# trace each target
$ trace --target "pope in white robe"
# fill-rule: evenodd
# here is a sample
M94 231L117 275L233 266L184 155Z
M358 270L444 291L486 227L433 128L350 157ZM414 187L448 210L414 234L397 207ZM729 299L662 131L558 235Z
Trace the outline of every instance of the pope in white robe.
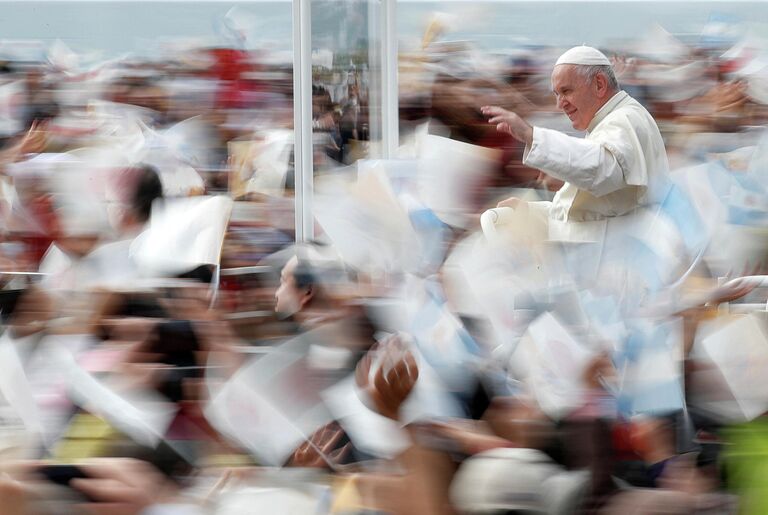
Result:
M580 45L565 52L557 61L552 76L552 85L559 107L570 119L574 129L587 131L585 139L573 137L554 130L531 126L515 113L496 107L484 107L483 111L501 132L507 132L525 144L523 163L565 182L551 203L532 203L532 211L548 218L550 239L565 241L602 241L609 222L634 212L640 207L658 203L663 196L669 171L665 148L659 129L648 111L619 87L610 62L599 50ZM515 201L511 199L501 204L513 206Z

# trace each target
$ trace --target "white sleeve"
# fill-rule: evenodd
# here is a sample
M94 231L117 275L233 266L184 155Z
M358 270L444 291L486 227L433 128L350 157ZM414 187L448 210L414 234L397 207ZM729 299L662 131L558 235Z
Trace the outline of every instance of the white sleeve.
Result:
M616 156L605 146L597 142L569 136L555 130L533 127L533 142L530 147L526 146L523 156L523 164L540 170L555 178L566 181L598 197L614 192L627 186L622 168Z

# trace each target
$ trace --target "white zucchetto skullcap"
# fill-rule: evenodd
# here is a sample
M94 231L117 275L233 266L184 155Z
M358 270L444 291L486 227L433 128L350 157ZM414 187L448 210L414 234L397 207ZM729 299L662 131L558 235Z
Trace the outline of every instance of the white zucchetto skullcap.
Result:
M600 51L592 47L581 45L572 48L568 50L559 57L555 65L556 66L562 64L589 65L606 65L610 67L611 63L607 57Z

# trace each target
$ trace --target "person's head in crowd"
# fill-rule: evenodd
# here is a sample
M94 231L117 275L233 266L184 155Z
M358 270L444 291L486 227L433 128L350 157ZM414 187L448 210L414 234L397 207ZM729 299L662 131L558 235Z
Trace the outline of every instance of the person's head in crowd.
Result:
M158 173L155 168L149 165L142 165L135 168L131 168L123 171L117 176L111 188L108 188L107 196L110 221L114 229L120 232L131 232L142 228L150 218L153 202L163 197L162 186Z
M275 293L275 311L280 314L286 316L290 316L300 311L312 301L318 289L314 285L310 276L299 269L299 262L297 256L292 256L280 272L280 283L278 288Z
M168 296L167 292L156 298L157 293L149 291L129 294L104 292L93 333L107 343L122 345L127 349L124 359L125 367L118 370L122 375L140 378L140 384L155 390L172 402L183 400L188 387L184 385L202 374L198 359L201 346L191 320L178 317L183 316L173 305L167 304ZM144 372L151 368L157 371L145 377Z
M341 261L320 246L298 246L282 268L280 275L280 283L275 293L275 312L284 317L294 316L299 313L303 315L337 310L344 307L354 294L350 289L354 286L350 273Z
M201 349L200 343L191 321L187 320L165 320L156 324L148 337L142 350L151 358L152 362L164 368L164 373L155 381L154 388L162 395L173 402L178 402L186 398L186 391L189 387L185 384L198 378L202 377L202 369L198 360Z
M325 88L321 86L313 85L313 118L317 118L331 111L333 104L330 94Z
M328 287L343 274L343 270L338 263L324 262L322 258L310 248L299 249L299 251L289 259L281 271L280 278L280 284L275 294L275 311L287 317L303 311L316 311L331 308L333 300Z
M105 291L94 294L99 296L95 315L94 332L97 337L104 341L114 341L134 343L145 340L151 329L161 320L169 317L169 313L161 304L160 300L150 293L125 294Z
M567 115L576 130L587 130L596 113L618 92L620 88L611 64L607 57L598 50L588 46L577 46L565 52L557 61L551 76L552 88L557 100L557 107Z

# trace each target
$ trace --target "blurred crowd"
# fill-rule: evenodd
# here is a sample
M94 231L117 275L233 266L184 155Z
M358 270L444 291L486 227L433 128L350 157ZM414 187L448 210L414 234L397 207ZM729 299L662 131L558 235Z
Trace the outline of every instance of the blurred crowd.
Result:
M85 513L138 514L384 513L407 514L498 513L711 514L768 512L768 380L768 335L766 261L768 254L768 44L754 33L724 45L692 46L656 27L652 40L609 50L620 85L647 108L662 130L672 171L669 189L640 225L599 243L549 241L527 217L481 225L481 215L512 194L530 201L550 199L563 183L521 164L523 146L488 124L479 107L494 104L518 112L535 125L574 133L553 99L549 76L560 49L523 46L500 55L448 38L438 17L426 28L422 48L400 53L400 146L397 159L377 159L375 74L360 53L314 57L312 94L315 238L295 243L292 69L278 55L235 47L159 47L154 59L127 57L93 64L58 41L42 61L8 60L0 73L0 515Z

